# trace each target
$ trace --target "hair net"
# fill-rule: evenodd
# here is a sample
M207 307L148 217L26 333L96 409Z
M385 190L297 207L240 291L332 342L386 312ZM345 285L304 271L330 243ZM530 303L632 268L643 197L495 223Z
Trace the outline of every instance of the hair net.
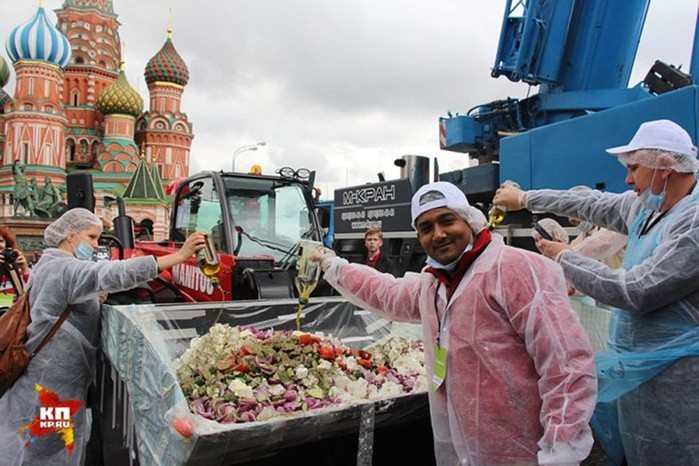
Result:
M416 221L418 217L427 211L442 207L445 207L453 211L463 219L468 224L475 234L480 233L487 225L487 221L484 214L478 209L470 205L464 193L457 187L453 184L448 182L435 182L421 187L412 198L411 212L413 228L416 228Z
M697 147L693 145L690 135L679 125L669 120L658 120L643 123L627 145L607 149L608 153L619 156L619 161L625 166L637 164L654 169L668 169L683 173L695 173L699 168L699 162L697 158Z
M569 244L569 237L567 233L563 227L556 221L550 218L545 218L538 221L539 224L550 234L554 241Z
M48 247L56 247L71 234L80 232L93 227L98 227L102 232L102 222L95 214L88 210L83 208L74 208L67 211L60 217L49 225L44 232L44 240Z

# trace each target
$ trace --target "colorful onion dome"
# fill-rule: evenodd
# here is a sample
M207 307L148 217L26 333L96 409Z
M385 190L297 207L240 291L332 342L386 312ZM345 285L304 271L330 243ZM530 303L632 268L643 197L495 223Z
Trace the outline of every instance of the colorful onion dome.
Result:
M10 74L9 66L8 66L6 61L1 55L0 58L0 88L6 85L9 80Z
M99 111L105 115L114 114L118 113L131 115L137 118L142 115L143 107L143 99L129 84L125 76L124 67L122 62L120 73L116 80L112 84L99 94L96 107Z
M11 100L11 96L6 93L3 89L0 89L0 114L4 114L4 107L7 102Z
M150 59L145 70L145 79L148 84L159 81L178 84L183 86L186 85L189 79L189 73L187 65L176 50L172 42L172 28L168 28L168 36L166 41L161 50Z
M48 19L42 2L34 16L29 21L12 29L6 44L6 50L10 58L14 62L21 60L33 60L49 62L64 68L68 65L71 55L71 48L68 40Z

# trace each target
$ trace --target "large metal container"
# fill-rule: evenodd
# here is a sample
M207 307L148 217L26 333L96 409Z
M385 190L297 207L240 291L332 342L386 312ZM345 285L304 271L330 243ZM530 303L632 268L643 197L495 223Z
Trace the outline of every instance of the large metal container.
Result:
M92 441L92 456L101 456L104 463L92 459L90 464L197 465L245 464L249 465L294 464L311 460L316 465L393 464L397 461L406 464L419 456L419 464L432 464L434 460L426 392L412 394L319 411L289 418L243 424L219 424L195 417L195 433L190 439L185 439L170 426L174 417L191 415L172 368L172 361L185 351L194 337L204 334L216 322L260 328L295 329L296 300L232 302L221 304L105 306L102 335L103 364L98 369L98 391L92 402L95 424L94 435L100 436L98 449ZM393 324L339 298L313 298L304 311L302 330L332 335L348 345L362 348L393 332ZM400 445L407 441L420 447L405 455Z

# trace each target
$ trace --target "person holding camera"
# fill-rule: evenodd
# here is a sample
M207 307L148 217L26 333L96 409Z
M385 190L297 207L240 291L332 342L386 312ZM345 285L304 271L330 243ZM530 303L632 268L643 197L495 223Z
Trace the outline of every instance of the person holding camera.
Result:
M16 247L16 239L7 226L0 226L0 270L1 274L0 281L0 306L7 306L11 305L14 298L23 293L25 284L29 277L29 270L28 263L23 253Z

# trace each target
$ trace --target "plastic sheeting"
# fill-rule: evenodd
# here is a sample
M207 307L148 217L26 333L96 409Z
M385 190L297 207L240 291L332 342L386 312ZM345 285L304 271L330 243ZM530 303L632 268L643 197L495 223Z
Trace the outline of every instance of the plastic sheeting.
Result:
M358 434L358 463L366 464L371 457L374 429L429 418L426 393L411 394L388 399L368 401L350 406L314 411L289 418L242 424L220 424L191 414L172 368L172 362L188 348L191 339L205 333L216 322L239 326L253 326L257 328L295 329L296 300L274 300L215 304L106 306L103 319L102 340L103 351L125 385L129 397L122 396L120 388L114 393L123 405L115 411L131 412L133 416L127 416L124 442L131 442L131 422L135 428L140 464L159 465L235 464L251 460L280 449L314 440L349 434ZM304 310L301 330L340 338L344 344L360 348L369 346L390 334L409 329L393 326L391 322L359 308L339 298L313 298ZM194 426L194 435L187 440L170 426L175 418L190 419ZM102 403L118 403L115 397Z

